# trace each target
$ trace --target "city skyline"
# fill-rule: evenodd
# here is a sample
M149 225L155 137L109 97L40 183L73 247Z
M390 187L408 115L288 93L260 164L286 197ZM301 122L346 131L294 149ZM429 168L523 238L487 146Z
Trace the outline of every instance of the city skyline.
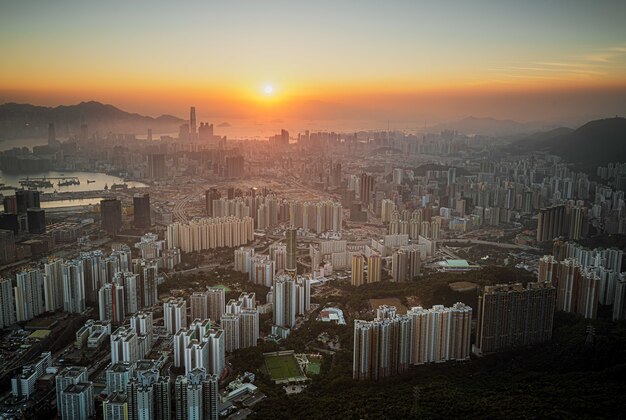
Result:
M197 2L182 7L165 2L147 12L147 3L87 5L70 1L53 3L2 2L0 50L7 59L0 73L0 102L24 102L52 106L95 99L131 111L150 115L171 114L182 116L190 103L199 107L201 118L239 118L265 122L275 120L390 120L395 123L431 124L470 115L572 124L593 118L612 116L626 108L626 32L620 18L626 11L624 3L604 0L602 8L585 2L516 3L510 2L395 2L389 5L375 2L334 4L329 2L311 4L280 2L258 4L220 3L209 5Z

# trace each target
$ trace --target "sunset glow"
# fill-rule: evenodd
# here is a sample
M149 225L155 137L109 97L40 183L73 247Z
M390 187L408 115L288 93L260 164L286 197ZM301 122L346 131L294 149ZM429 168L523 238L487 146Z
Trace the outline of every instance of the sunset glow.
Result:
M590 3L557 1L544 4L484 2L460 2L451 8L437 3L397 2L390 8L378 2L320 2L300 4L274 1L266 4L227 2L209 6L203 2L184 4L165 3L148 18L144 16L146 2L85 4L81 2L3 2L0 17L0 50L5 58L0 69L0 101L29 102L44 105L66 104L93 98L134 112L178 114L190 103L195 103L203 116L251 118L269 105L279 118L363 118L389 119L396 110L412 121L437 121L467 115L467 104L473 104L473 114L532 120L546 115L555 120L596 112L613 113L626 107L626 30L621 19L626 13L624 2L608 2L610 7L598 8ZM276 26L258 18L271 7ZM567 97L585 97L591 106L574 105ZM280 95L267 78L281 82ZM206 15L215 16L210 25L205 22Z

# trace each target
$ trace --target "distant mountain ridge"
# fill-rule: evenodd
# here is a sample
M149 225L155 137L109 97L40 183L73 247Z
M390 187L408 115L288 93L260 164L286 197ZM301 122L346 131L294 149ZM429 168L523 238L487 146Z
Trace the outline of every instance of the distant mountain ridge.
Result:
M48 107L14 103L7 103L0 105L0 139L47 137L48 123L54 122L57 136L62 139L78 132L83 121L88 125L89 133L99 132L102 136L111 132L120 133L143 134L150 128L155 133L176 132L184 120L170 115L162 115L156 118L145 116L135 113L126 112L114 106L93 101L66 106Z
M531 136L518 140L511 144L511 152L538 150L546 151L559 156L570 162L587 166L603 164L610 162L626 162L626 118L615 117L591 121L576 129L561 128L542 133L537 133Z
M482 118L470 116L460 120L438 124L432 128L437 131L450 130L455 130L463 134L470 135L479 135L495 137L500 136L514 136L524 134L530 134L546 128L546 124L541 122L532 122L522 123L511 120L501 120L489 117Z

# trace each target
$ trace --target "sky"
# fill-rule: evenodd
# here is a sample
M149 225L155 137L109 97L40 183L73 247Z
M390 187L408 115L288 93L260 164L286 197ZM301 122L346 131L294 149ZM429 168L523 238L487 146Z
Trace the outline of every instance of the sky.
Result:
M185 117L189 105L195 105L200 116L214 119L247 118L262 120L369 120L427 124L470 116L508 118L520 121L583 121L591 118L623 114L626 107L626 1L537 0L515 1L415 1L252 1L52 1L0 1L0 103L15 102L52 106L96 99L128 111L151 115L170 114ZM263 90L272 85L271 95Z

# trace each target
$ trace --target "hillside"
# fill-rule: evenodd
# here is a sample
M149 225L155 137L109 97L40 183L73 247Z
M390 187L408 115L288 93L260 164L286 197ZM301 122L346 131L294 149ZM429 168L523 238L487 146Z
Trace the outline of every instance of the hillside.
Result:
M583 167L589 167L610 162L617 162L626 160L626 118L612 118L592 121L575 130L563 128L535 134L513 142L508 148L509 152L518 153L536 150L548 152L562 157L568 161Z
M472 134L496 137L506 137L532 133L544 128L544 124L537 122L522 123L511 120L502 120L491 118L481 118L470 116L461 120L439 124L432 128L436 131L451 130L455 130L463 134L472 135Z
M0 139L23 138L47 138L48 123L54 122L57 135L61 139L72 134L78 133L83 119L87 123L90 133L97 132L104 134L110 132L144 134L150 128L156 133L176 132L183 120L169 115L163 115L156 118L126 112L111 105L90 101L68 106L46 107L27 104L8 103L0 105Z

